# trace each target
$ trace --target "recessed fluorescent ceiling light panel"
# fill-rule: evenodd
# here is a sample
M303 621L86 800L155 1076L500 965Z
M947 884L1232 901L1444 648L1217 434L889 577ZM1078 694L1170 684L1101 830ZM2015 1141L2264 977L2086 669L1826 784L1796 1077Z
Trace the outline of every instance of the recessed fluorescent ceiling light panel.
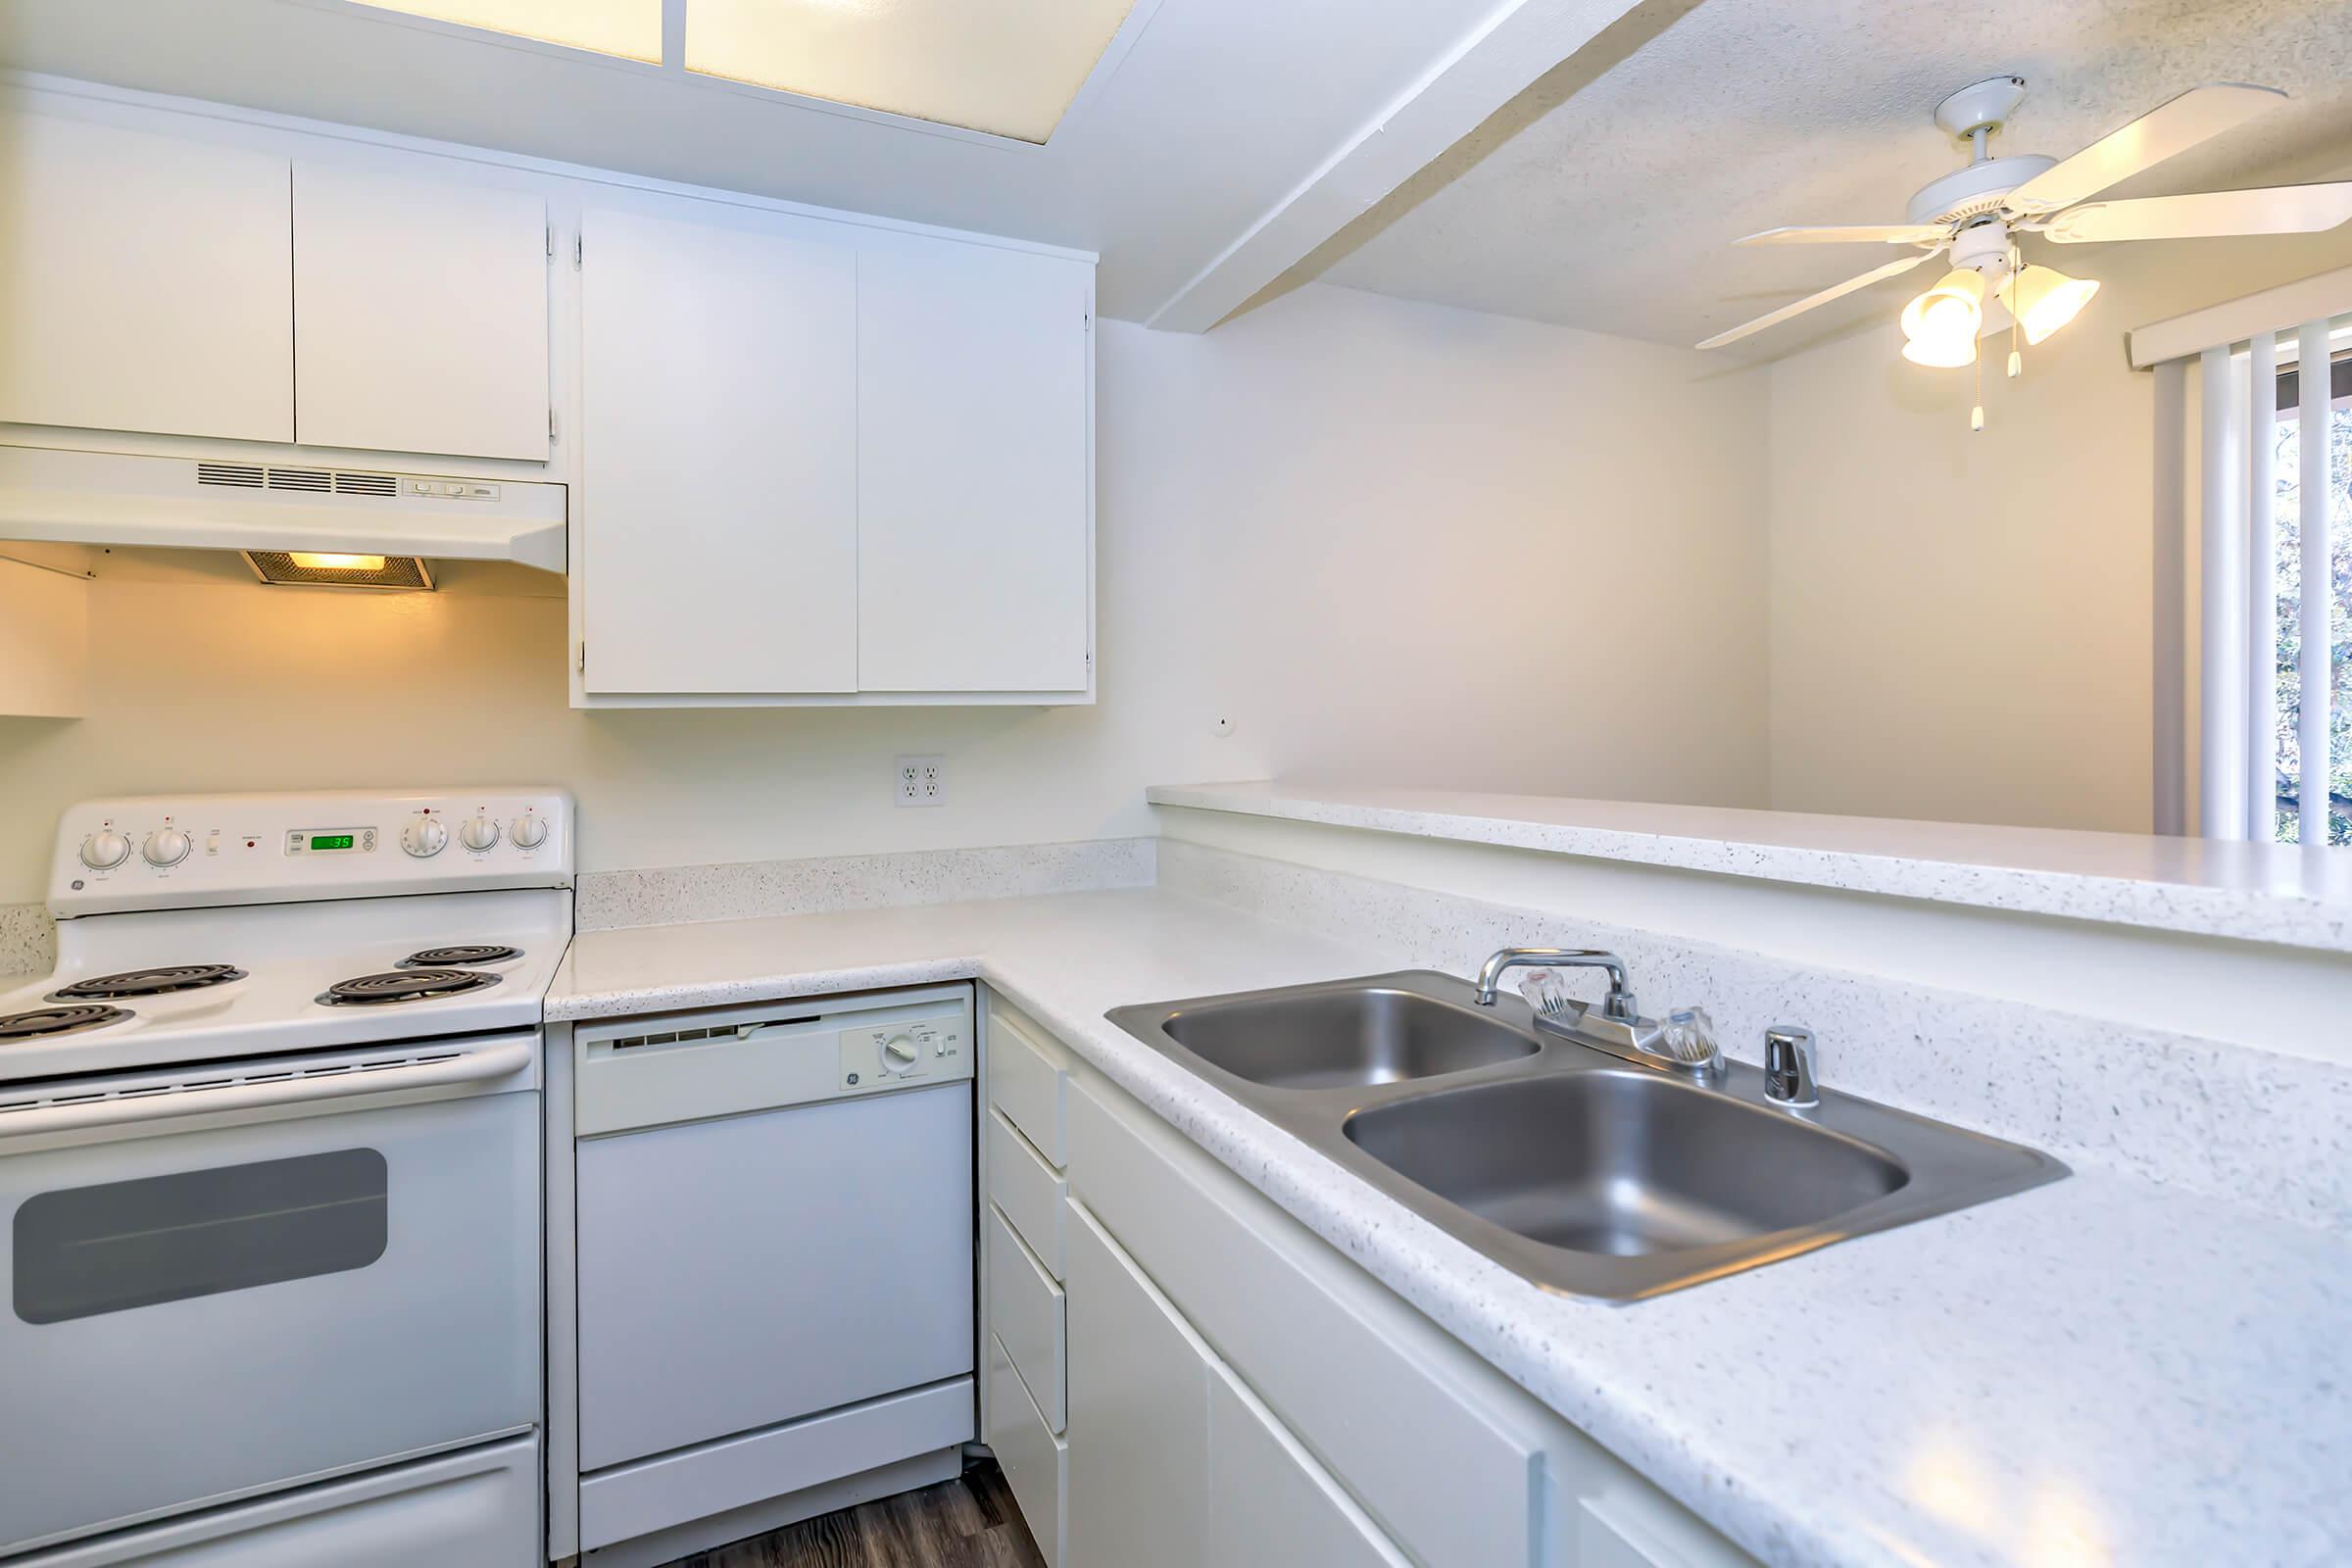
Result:
M1133 6L1135 0L690 0L684 65L695 73L1037 143L1045 143Z
M662 63L662 0L363 0L376 8L657 64Z

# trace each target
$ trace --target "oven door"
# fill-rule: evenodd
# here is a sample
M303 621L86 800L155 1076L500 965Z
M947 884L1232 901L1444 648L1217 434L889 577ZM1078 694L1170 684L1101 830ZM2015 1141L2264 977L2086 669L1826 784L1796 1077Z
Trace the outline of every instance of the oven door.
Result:
M54 1543L530 1429L540 1406L538 1037L524 1034L240 1064L201 1084L126 1077L43 1088L48 1103L0 1110L0 1269L9 1297L0 1322L0 1552ZM0 1101L23 1100L24 1086L0 1086Z

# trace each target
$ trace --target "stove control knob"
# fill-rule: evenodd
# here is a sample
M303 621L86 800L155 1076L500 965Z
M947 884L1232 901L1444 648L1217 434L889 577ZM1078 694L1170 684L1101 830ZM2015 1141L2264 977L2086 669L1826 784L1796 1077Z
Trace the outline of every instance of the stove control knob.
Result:
M535 849L546 841L549 831L547 821L535 815L527 815L515 818L510 826L511 841L518 848L526 850Z
M124 834L106 827L86 837L80 848L79 858L85 866L97 870L111 869L122 864L131 853L131 842Z
M164 827L149 833L142 844L142 856L149 864L158 868L166 868L175 865L188 857L192 848L192 841L186 832L171 827Z
M482 814L478 814L460 825L459 839L466 849L475 852L487 851L497 844L501 831L500 824L494 819Z
M411 857L422 858L437 855L445 848L448 838L448 830L444 820L424 813L412 818L403 831L401 840L403 848Z

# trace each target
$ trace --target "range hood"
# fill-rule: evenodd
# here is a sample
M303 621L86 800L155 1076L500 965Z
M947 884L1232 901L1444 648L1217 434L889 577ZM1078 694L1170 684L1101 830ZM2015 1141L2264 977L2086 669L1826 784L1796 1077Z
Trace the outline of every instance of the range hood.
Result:
M0 445L0 538L84 544L477 561L507 561L560 573L567 570L566 487L555 483L440 475L392 469L112 454Z

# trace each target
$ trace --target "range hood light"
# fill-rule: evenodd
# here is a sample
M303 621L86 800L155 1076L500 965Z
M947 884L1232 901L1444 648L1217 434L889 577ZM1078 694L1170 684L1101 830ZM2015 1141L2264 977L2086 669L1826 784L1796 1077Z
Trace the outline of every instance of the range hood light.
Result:
M294 551L243 550L241 556L263 584L389 590L432 591L435 585L424 560L412 556Z
M311 570L330 571L335 570L380 573L386 566L386 557L379 555L321 553L295 551L289 553L289 559L295 565Z

